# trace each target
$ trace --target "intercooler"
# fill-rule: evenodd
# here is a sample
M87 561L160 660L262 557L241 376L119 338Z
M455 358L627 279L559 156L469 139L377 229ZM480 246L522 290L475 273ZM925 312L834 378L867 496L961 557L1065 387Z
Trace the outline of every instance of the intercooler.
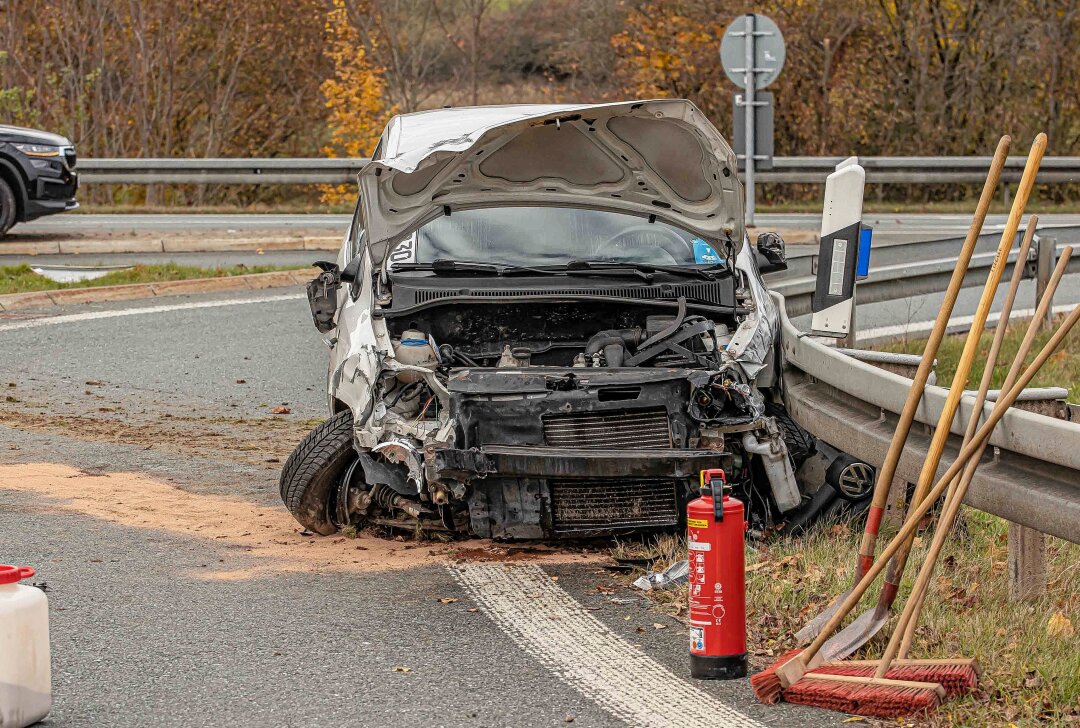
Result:
M671 429L667 410L663 407L641 409L544 415L542 419L545 441L548 446L574 448L602 449L637 448L672 448Z
M676 480L659 478L636 478L603 480L549 480L551 497L552 527L556 534L561 536L582 535L636 529L666 528L679 525L679 513Z

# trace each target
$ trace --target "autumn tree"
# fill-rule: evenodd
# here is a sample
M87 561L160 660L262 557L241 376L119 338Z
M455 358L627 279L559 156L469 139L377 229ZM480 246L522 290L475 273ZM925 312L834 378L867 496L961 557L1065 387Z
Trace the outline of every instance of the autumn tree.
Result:
M327 48L326 53L333 65L333 75L321 85L329 115L327 121L330 133L330 141L322 150L325 155L332 157L363 157L370 154L392 110L385 102L384 70L372 62L355 19L357 15L369 12L370 7L346 0L333 0L333 7L326 18ZM324 200L340 201L353 195L350 186L337 186L324 189ZM368 38L367 44L377 44L377 40Z

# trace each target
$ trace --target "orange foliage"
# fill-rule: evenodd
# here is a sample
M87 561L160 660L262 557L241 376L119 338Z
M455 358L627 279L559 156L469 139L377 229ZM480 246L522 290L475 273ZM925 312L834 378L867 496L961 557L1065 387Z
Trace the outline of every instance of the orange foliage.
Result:
M331 140L322 150L327 157L363 157L369 155L389 117L396 111L385 102L384 69L373 62L361 39L359 30L351 21L346 0L333 0L333 8L328 12L326 22L327 44L326 55L333 64L334 75L323 83L321 88L328 111L327 122ZM356 193L350 184L323 188L323 200L330 202L350 200Z

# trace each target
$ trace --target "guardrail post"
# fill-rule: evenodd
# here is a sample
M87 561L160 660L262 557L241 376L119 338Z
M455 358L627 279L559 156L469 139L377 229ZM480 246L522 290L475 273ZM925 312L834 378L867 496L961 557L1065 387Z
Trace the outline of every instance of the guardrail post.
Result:
M1046 567L1046 551L1045 534L1035 529L1012 522L1008 523L1008 550L1009 598L1013 601L1017 601L1037 598L1044 594L1047 588ZM1045 414L1044 402L1034 401L1032 402L1016 402L1016 407ZM1040 246L1039 256L1040 264L1043 258L1043 247L1054 250L1054 240L1042 239ZM1067 417L1067 411L1063 412L1061 408L1056 408L1054 413L1049 415L1063 418Z
M1018 524L1010 522L1008 528L1008 551L1009 599L1015 601L1036 598L1044 594L1047 586L1046 573L1046 552L1045 535L1037 530Z
M1036 306L1041 302L1045 293L1054 267L1056 263L1057 239L1053 237L1039 237L1036 277ZM1053 323L1052 302L1047 311L1046 318L1041 325L1044 330L1050 329Z

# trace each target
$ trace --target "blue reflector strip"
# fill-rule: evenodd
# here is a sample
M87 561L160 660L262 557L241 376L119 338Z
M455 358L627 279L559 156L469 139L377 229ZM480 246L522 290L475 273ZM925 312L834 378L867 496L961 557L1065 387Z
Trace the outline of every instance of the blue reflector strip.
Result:
M862 227L860 233L858 260L857 264L856 275L857 279L864 279L868 277L871 250L872 228L868 227Z

